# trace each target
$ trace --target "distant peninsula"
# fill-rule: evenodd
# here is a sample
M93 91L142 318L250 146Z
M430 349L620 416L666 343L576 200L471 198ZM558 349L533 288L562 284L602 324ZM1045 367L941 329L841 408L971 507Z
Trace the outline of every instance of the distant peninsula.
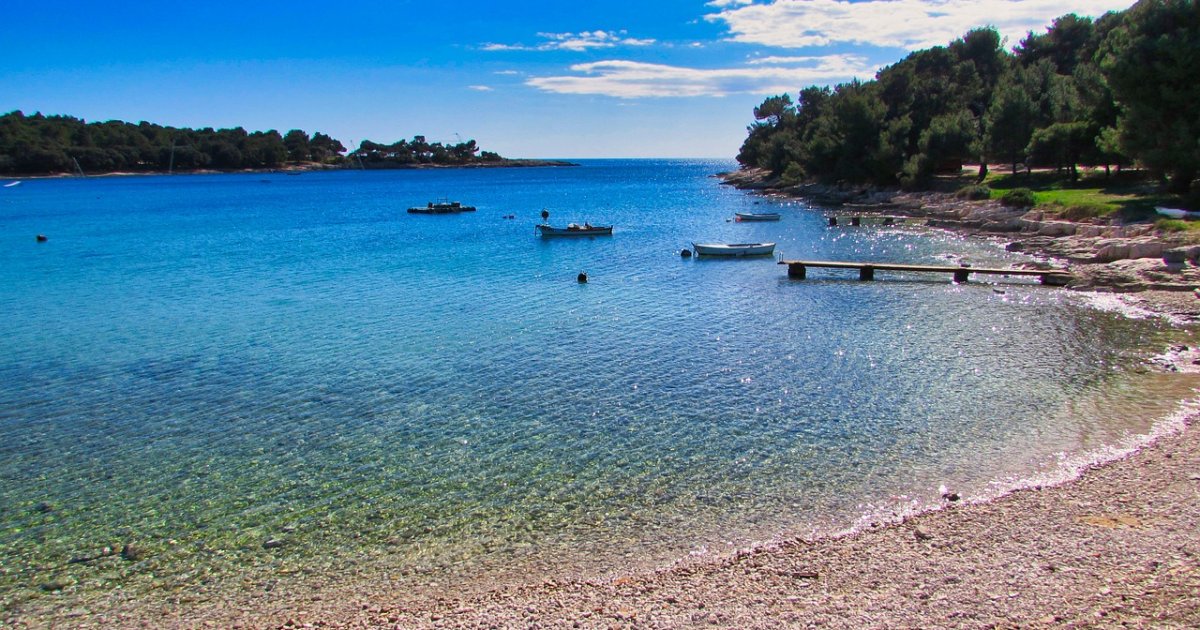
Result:
M356 150L348 151L341 142L323 133L293 129L281 135L277 130L249 132L240 127L226 129L169 127L146 122L132 123L120 121L88 122L71 116L34 114L27 116L18 110L0 116L0 175L15 176L96 175L122 173L180 173L334 169L338 168L373 169L572 166L570 162L550 160L510 159L493 152L481 150L473 139L455 144L428 142L423 135L385 145L365 139Z

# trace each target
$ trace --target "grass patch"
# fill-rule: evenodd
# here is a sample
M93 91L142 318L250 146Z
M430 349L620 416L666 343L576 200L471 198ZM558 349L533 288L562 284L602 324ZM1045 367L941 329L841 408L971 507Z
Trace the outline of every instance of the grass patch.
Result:
M1051 171L1011 174L992 171L986 182L993 192L993 198L1000 199L1015 189L1026 188L1032 191L1037 208L1073 221L1108 217L1116 215L1124 222L1150 220L1155 216L1154 207L1158 205L1170 205L1173 200L1158 193L1154 183L1146 179L1144 173L1128 172L1118 175L1106 176L1099 172L1086 173L1074 182Z

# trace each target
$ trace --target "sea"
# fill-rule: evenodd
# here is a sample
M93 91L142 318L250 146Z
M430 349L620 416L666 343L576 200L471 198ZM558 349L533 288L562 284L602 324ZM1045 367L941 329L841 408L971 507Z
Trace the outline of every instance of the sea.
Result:
M789 280L782 258L1003 266L1031 261L995 242L913 225L828 226L829 208L738 191L714 176L737 166L722 160L584 160L574 167L305 172L39 179L0 189L0 603L12 619L61 619L137 600L178 612L228 599L386 583L396 591L429 594L546 578L591 578L719 558L737 550L870 528L946 504L948 495L967 503L1070 477L1086 464L1130 449L1172 420L1199 384L1195 377L1148 369L1145 361L1190 334L1159 319L1135 317L1076 292L1015 278L985 277L957 285L947 276L879 272L872 283L850 271L810 269L805 280ZM777 258L715 259L681 256L693 242L775 242ZM544 210L552 223L613 224L608 237L542 238L534 232ZM476 212L436 216L405 212L443 197L478 207ZM779 222L734 222L737 212L780 212Z

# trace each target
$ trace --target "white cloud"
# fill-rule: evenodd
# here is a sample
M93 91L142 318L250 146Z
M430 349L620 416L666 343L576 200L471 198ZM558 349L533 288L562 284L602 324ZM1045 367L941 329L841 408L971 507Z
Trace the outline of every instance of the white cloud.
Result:
M787 48L830 45L836 43L851 43L904 48L912 50L945 44L976 27L993 26L1014 45L1029 31L1040 32L1055 18L1068 13L1091 16L1098 16L1109 10L1122 10L1132 5L1134 0L869 0L857 2L846 0L771 0L763 4L749 4L735 0L718 0L708 4L723 8L720 12L704 16L709 21L726 23L733 41Z
M620 60L611 60L570 66L575 75L535 77L527 80L526 84L544 91L565 94L603 95L621 98L722 96L733 94L775 94L794 91L811 84L827 84L874 76L876 68L868 66L865 58L849 55L834 55L826 57L789 58L786 64L764 62L753 67L702 69Z
M563 50L579 52L591 49L613 48L619 46L648 46L657 42L653 39L643 39L627 37L627 31L610 31L596 30L577 33L540 33L536 34L545 41L537 45L488 43L481 46L484 51L546 51Z
M469 85L468 88L475 91L488 92L493 91L492 87L484 85Z
M518 75L523 74L516 70L500 70L502 71L497 71L492 74L506 76Z

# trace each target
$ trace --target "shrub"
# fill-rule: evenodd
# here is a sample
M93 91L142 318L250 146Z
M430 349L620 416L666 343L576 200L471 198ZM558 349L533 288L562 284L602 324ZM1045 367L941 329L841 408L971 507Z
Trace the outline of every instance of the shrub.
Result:
M1109 214L1109 209L1101 204L1095 204L1084 203L1080 204L1074 204L1056 209L1056 213L1063 218L1072 221L1077 221L1104 216Z
M803 183L805 176L804 170L798 163L793 161L788 164L781 177L782 183L789 186L793 186Z
M1033 191L1027 188L1015 188L1005 193L1001 198L1001 204L1006 206L1015 207L1031 207L1036 204L1036 200Z
M960 199L977 200L983 200L991 198L991 190L988 186L980 184L975 184L962 187L956 192L955 196Z
M1159 230L1165 232L1183 232L1189 230L1188 222L1176 219L1163 218L1157 220L1155 223L1155 227Z

